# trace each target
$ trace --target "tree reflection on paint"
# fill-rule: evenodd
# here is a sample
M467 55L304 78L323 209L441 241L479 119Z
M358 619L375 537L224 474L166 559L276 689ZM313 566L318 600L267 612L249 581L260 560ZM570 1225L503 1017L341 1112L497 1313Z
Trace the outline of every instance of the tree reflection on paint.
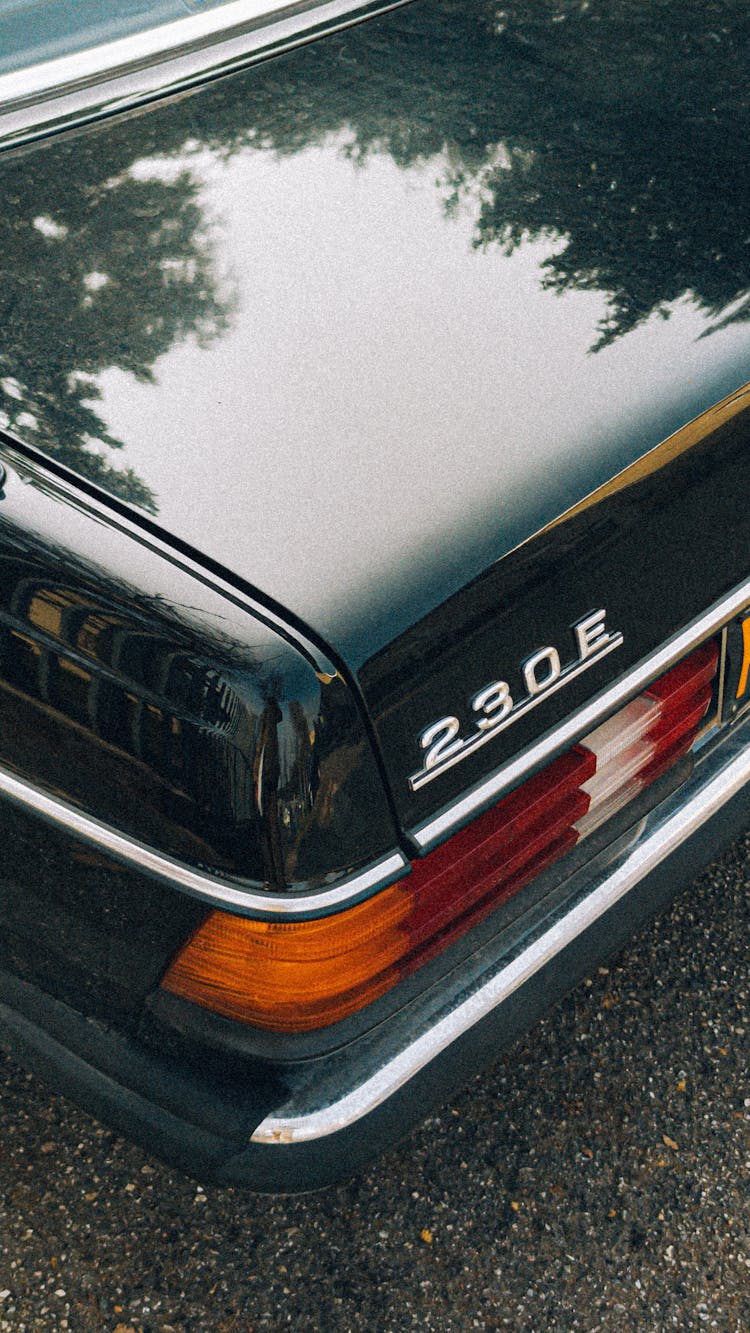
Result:
M113 136L118 153L95 154L93 140L73 141L61 152L34 153L3 169L4 207L0 221L0 423L122 498L155 512L156 498L131 469L118 467L111 452L122 444L108 432L96 409L96 375L114 364L142 381L152 379L155 359L188 333L206 341L226 324L227 310L217 295L195 182L187 171L160 178L131 169L136 147L131 134Z
M189 171L191 151L227 157L243 149L287 155L343 134L353 164L387 153L403 170L430 160L448 213L459 207L473 212L475 245L512 251L530 237L557 241L542 270L542 283L553 290L588 289L604 293L608 309L595 346L610 343L687 295L714 326L749 318L750 300L750 184L739 149L750 133L750 107L746 98L750 13L723 0L692 7L649 0L552 0L542 7L509 0L502 6L419 0L410 6L206 88L199 96L4 165L0 246L0 419L118 495L153 510L157 500L133 472L114 466L120 442L109 435L96 409L96 376L113 365L147 381L159 356L186 336L208 341L226 327L232 312L217 287L196 181ZM150 158L176 161L172 174L138 170Z
M415 5L310 49L305 56L271 66L250 86L244 121L254 128L235 137L288 154L341 129L350 132L349 153L356 161L386 151L401 168L441 155L440 184L448 213L459 205L474 211L476 246L500 245L509 253L528 238L551 237L561 242L543 269L543 283L551 289L592 289L606 294L608 309L597 346L613 341L686 294L711 318L742 320L750 314L750 186L741 151L750 134L750 106L746 96L750 47L750 14L745 8L719 0L697 7L637 0L625 6L615 0L553 0L541 7L511 0L501 5L439 2Z

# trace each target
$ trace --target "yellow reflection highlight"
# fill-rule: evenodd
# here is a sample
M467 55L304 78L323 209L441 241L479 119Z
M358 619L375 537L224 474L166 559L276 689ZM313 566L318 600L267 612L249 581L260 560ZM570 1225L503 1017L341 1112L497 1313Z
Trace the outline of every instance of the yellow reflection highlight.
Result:
M750 617L747 617L742 624L743 648L743 658L742 665L735 697L738 699L744 695L748 687L748 677L750 673Z

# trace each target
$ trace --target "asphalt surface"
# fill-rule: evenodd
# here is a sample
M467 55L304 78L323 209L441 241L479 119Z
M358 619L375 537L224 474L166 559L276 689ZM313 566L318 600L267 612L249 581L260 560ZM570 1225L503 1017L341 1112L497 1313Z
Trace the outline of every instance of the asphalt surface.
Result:
M325 1193L292 1199L261 1198L229 1189L200 1188L103 1128L3 1057L0 1072L0 1333L66 1329L74 1333L249 1333L253 1330L460 1330L510 1328L528 1333L715 1329L737 1333L750 1331L750 1085L748 1080L750 961L748 906L749 838L688 889L609 971L599 971L490 1071L365 1175Z

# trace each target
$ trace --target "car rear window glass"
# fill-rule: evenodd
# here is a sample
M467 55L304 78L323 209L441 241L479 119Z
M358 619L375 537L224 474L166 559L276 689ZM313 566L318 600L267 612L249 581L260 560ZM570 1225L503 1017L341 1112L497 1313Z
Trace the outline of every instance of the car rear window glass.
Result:
M186 15L218 7L227 0L119 0L115 3L104 3L100 0L0 0L0 74L17 73L29 66L58 57L81 53L113 40L127 37Z

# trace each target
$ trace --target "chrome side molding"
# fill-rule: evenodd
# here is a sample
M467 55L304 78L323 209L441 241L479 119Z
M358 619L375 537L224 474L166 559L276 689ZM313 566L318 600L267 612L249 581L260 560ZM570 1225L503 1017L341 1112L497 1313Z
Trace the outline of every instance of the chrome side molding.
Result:
M364 898L408 872L409 864L401 852L394 852L365 869L339 881L330 887L307 893L281 894L193 868L123 834L55 797L36 788L7 770L0 768L0 795L126 864L134 871L156 877L172 887L216 907L230 908L235 914L285 921L324 915Z

